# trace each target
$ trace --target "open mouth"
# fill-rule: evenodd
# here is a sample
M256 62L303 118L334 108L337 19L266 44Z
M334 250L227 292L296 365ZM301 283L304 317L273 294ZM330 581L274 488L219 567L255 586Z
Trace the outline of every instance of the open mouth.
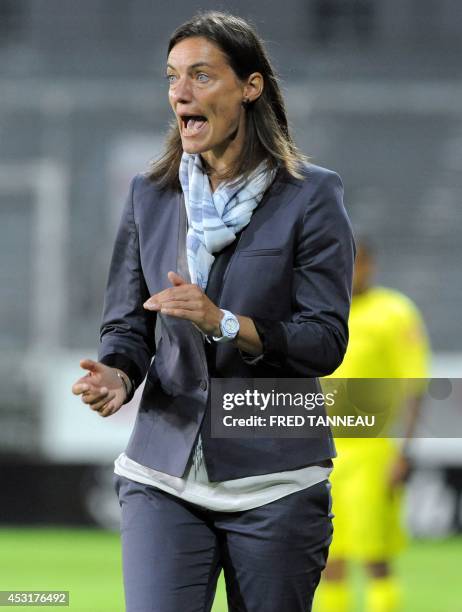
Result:
M182 115L181 118L182 134L186 136L193 136L199 133L204 127L207 123L207 119L205 116L197 115Z

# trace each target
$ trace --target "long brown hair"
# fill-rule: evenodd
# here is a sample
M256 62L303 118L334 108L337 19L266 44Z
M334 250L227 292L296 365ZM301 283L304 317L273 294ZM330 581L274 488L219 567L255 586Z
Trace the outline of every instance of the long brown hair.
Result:
M187 38L202 37L216 44L225 54L231 67L239 79L243 80L253 72L260 72L264 80L263 92L258 99L246 106L246 136L242 152L234 164L222 178L230 179L240 177L246 178L265 158L270 168L282 166L294 177L302 178L299 165L308 159L297 148L290 134L284 101L277 78L263 43L252 26L243 19L226 13L211 11L199 14L177 28L170 38L167 56L176 44ZM178 174L183 149L178 125L176 119L171 125L167 136L163 155L152 164L149 174L150 178L156 181L162 186L180 189Z

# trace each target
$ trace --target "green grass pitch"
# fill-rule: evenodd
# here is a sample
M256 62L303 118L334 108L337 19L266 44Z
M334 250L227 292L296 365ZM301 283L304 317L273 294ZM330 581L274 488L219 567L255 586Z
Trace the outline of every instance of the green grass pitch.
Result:
M70 590L70 605L68 609L74 612L124 612L119 538L118 534L98 530L82 529L4 529L0 530L0 590ZM402 578L406 597L404 612L462 612L462 582L460 578L460 570L462 558L462 537L438 541L415 541L401 556L397 565L397 570ZM227 612L224 584L220 578L213 612ZM50 608L28 606L27 610L45 610ZM19 609L6 605L5 610Z

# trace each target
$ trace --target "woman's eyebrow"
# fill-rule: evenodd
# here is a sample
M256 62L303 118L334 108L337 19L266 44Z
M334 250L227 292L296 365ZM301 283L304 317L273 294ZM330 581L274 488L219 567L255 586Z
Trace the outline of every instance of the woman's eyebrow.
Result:
M197 62L189 66L188 69L189 70L204 66L210 67L212 68L213 67L210 63L203 61L199 61L201 62ZM175 69L175 67L169 63L167 63L167 68Z

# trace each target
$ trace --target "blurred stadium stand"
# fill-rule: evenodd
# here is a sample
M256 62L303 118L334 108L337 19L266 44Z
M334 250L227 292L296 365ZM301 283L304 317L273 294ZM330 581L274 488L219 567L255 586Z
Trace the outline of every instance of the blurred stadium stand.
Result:
M0 453L5 460L81 461L84 451L88 462L110 462L123 445L131 420L127 418L105 429L92 413L82 425L82 406L70 394L70 384L79 375L78 358L95 355L105 282L115 229L131 176L158 154L170 115L163 76L166 46L170 31L200 8L225 9L251 19L265 39L283 80L291 120L298 144L316 163L336 169L344 179L347 205L355 225L372 236L379 249L379 282L402 290L415 300L424 314L439 364L456 363L443 376L457 376L461 360L462 328L460 324L462 244L461 240L462 158L461 4L455 0L285 0L283 8L280 3L248 0L226 2L163 0L0 0L0 168L1 344ZM106 439L100 450L96 437L89 447L87 434L93 429ZM81 450L72 451L71 436L77 437ZM54 428L61 414L61 427Z

